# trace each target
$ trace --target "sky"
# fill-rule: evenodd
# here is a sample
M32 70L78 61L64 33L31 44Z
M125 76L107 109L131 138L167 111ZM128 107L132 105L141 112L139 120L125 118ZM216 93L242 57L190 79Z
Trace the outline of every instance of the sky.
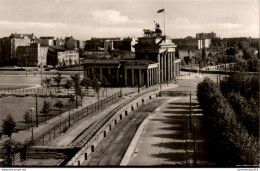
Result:
M139 37L143 35L143 29L154 30L154 22L159 23L163 32L165 20L165 34L173 38L184 38L188 36L196 37L196 33L205 32L214 32L221 37L259 37L259 0L164 0L0 0L0 37L8 36L12 33L34 33L37 37L44 36L50 36L59 37L72 36L80 40L86 40L92 37ZM161 9L165 9L165 13L156 13Z

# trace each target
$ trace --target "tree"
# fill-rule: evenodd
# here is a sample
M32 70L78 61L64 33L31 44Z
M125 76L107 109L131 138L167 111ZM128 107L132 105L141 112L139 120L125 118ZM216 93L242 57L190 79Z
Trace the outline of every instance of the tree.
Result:
M202 60L203 66L206 66L207 64L207 57L205 48L203 48L202 51Z
M30 112L28 111L26 111L23 116L24 122L27 123L28 129L29 132L29 125L32 120L31 121Z
M12 115L8 114L6 118L1 121L3 122L1 126L2 126L2 129L5 135L8 135L8 138L9 136L11 141L11 136L12 134L15 130L15 128L17 125L15 121L16 120L14 120Z
M72 94L70 94L69 98L69 102L73 104L75 101L75 96Z
M43 78L43 84L45 84L45 86L49 89L52 84L52 78L48 77L47 76L44 80ZM50 93L50 90L49 91Z
M59 108L59 114L61 117L61 110L64 106L65 105L61 102L63 101L58 100L60 101L58 101L53 105L58 108Z
M22 143L13 141L12 140L9 140L5 141L3 145L3 149L1 149L1 151L4 150L6 151L6 156L7 162L6 166L12 166L12 160L10 160L11 154L14 154L16 150L21 148L23 145Z
M72 81L68 79L67 80L65 84L64 83L64 88L68 89L68 93L69 91L69 90L72 86Z
M91 81L91 85L93 89L94 89L97 94L97 97L99 101L99 96L100 84L101 84L97 78L95 76Z
M58 87L58 92L60 92L59 87L60 89L60 84L62 80L64 77L60 76L63 74L58 72L57 71L57 76L53 78L55 83L57 83Z
M76 108L78 108L78 94L80 90L79 91L80 87L80 79L79 74L74 74L76 75L71 75L71 78L74 84L75 93L76 99Z
M50 113L51 109L50 106L51 106L49 102L45 101L44 102L43 107L41 111L42 115L43 114L45 118L45 125L46 123L46 116Z
M111 86L114 80L114 76L110 74L109 74L104 77L102 82L104 86L104 89L106 89L106 96L107 94L107 87Z
M80 85L85 87L85 90L89 88L91 85L91 80L88 78L84 78L80 83ZM85 92L86 94L86 91Z
M87 93L85 93L80 89L78 96L79 95L81 99L81 107L83 104L83 99L86 94Z

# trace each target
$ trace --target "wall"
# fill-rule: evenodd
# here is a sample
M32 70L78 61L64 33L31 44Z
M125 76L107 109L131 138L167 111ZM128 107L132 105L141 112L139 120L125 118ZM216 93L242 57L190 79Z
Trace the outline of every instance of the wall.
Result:
M105 131L106 135L111 131L118 122L127 116L132 115L133 111L147 101L148 101L153 98L157 97L158 90L154 90L153 92L149 92L146 94L137 98L132 100L130 103L122 105L122 107L117 111L116 112L113 117L108 120L99 130L93 138L86 144L84 146L67 164L67 166L76 166L80 165L85 161L90 158L93 153L91 150L91 147L94 146L94 151L98 144L104 137L104 133ZM86 160L85 156L86 154L87 158ZM115 123L115 119L116 121L117 123Z

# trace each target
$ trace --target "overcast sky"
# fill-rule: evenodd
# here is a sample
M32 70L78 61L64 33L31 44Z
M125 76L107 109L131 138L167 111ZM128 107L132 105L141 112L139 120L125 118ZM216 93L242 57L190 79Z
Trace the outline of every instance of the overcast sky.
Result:
M158 14L157 10L165 8L166 35L176 38L190 36L194 37L197 32L216 32L217 36L226 37L235 37L244 36L259 37L259 0L188 0L0 0L0 37L8 36L12 33L35 33L36 37L45 36L53 36L58 37L73 36L80 40L85 40L94 37L125 37L129 36L134 37L142 36L144 29L154 29L154 20L160 24L163 31L163 13Z

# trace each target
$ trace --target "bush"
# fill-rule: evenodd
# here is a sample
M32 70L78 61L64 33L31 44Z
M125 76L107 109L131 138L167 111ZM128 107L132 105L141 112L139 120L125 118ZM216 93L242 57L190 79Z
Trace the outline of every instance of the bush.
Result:
M203 110L204 115L209 131L212 136L212 142L214 142L216 147L215 151L217 156L220 156L223 161L227 160L226 164L234 166L237 165L255 165L259 164L259 151L258 140L254 136L250 136L246 128L237 120L236 115L234 111L230 106L226 98L222 94L219 87L213 81L207 78L197 86L197 94L198 100Z

